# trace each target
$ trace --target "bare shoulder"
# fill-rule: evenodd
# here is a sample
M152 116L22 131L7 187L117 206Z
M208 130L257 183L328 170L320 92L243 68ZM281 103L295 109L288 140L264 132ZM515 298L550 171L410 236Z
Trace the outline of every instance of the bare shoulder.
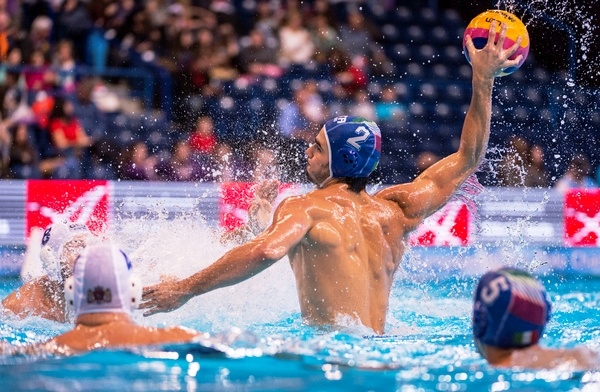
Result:
M310 193L300 195L290 196L281 201L281 202L276 209L276 213L284 211L299 211L305 209L313 204L315 200L314 196L312 196L312 192L308 192Z
M414 183L403 183L389 186L375 193L372 197L376 198L392 201L399 204L406 202L411 195L415 188Z

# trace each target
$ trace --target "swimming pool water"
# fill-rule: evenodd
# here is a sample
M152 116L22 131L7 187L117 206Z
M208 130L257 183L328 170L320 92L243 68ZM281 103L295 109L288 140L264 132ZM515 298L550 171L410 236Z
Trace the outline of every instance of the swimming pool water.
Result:
M297 310L271 308L263 309L267 302L257 305L245 298L248 315L231 314L224 302L233 295L225 289L213 302L219 309L208 313L202 300L192 301L173 313L146 318L136 315L136 320L147 325L157 325L177 323L210 333L199 343L121 350L104 350L66 358L42 356L0 356L0 378L3 390L85 391L224 390L313 390L488 391L516 390L529 391L551 390L572 391L600 390L600 373L564 370L538 371L518 369L496 369L489 367L476 351L472 340L470 322L471 298L477 277L467 274L454 274L433 279L413 279L410 274L401 272L394 283L386 336L374 336L366 329L351 325L338 331L318 329L303 324ZM550 273L541 276L553 303L553 315L541 343L552 347L585 345L600 352L600 278L592 276ZM42 341L65 330L67 326L35 318L19 320L4 316L0 325L0 339L17 344ZM0 285L1 297L21 283L16 279L5 279ZM262 322L252 316L261 311L272 316ZM258 290L259 281L249 285Z

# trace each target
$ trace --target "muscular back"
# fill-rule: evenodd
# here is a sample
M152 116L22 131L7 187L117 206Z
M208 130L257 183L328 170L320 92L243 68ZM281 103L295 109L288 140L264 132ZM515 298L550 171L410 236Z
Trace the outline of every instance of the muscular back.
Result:
M288 253L296 279L302 313L308 319L318 324L334 324L338 315L346 315L360 319L361 323L379 333L383 332L393 276L398 266L404 250L403 240L404 232L402 223L403 213L396 203L370 196L365 191L358 194L348 191L346 185L334 186L316 190L300 197L299 205L305 209L312 219L312 225L304 239Z

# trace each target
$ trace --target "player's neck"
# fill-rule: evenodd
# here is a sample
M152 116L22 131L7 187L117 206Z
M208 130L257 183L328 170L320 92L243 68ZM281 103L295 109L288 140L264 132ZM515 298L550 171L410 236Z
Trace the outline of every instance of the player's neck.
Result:
M76 325L79 326L97 327L106 324L118 322L121 323L133 323L130 315L126 313L112 312L106 313L91 313L79 315L76 320Z
M485 357L490 364L494 366L509 366L512 353L514 352L514 349L507 349L494 347L486 345L484 347L485 353Z
M337 187L339 188L342 185L348 185L344 183L342 179L338 178L330 178L324 182L319 188L322 189Z

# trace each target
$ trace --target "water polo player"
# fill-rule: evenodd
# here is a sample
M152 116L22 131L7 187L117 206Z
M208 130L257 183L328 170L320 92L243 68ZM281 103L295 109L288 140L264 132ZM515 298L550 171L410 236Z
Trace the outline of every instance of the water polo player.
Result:
M74 262L93 236L85 225L64 221L57 221L45 230L41 240L40 258L42 265L42 275L30 281L26 282L17 290L8 295L2 302L3 308L21 317L32 316L37 316L60 322L66 322L68 318L63 295L64 282L72 273Z
M75 317L75 328L43 343L20 347L0 346L0 351L24 353L46 353L71 354L109 347L126 347L136 345L157 345L161 344L189 342L199 335L198 331L178 326L163 328L146 327L136 324L132 318L132 309L138 306L142 294L141 282L133 272L133 265L126 255L118 246L111 244L98 244L88 246L76 260L72 276L66 280L64 294L68 306L73 309Z
M490 131L492 91L495 77L500 70L516 64L521 59L507 60L516 51L519 42L507 49L502 48L507 30L504 25L496 41L498 25L493 24L487 46L480 50L475 49L469 36L466 43L473 69L472 83L473 87L472 100L465 119L458 151L432 165L411 183L392 185L370 196L365 189L369 177L378 164L381 146L380 131L375 123L359 117L339 116L327 122L316 135L314 142L307 150L307 176L318 188L305 194L284 199L276 209L272 224L259 236L231 250L207 268L182 280L170 279L145 289L143 308L147 308L146 315L176 309L195 296L248 279L284 257L288 257L295 277L301 312L306 322L319 325L340 325L350 318L378 333L384 332L389 296L394 275L404 254L406 236L427 217L444 205L477 168L485 154Z
M552 349L540 347L538 343L550 318L551 306L543 285L529 273L518 269L507 267L486 273L480 279L475 292L473 310L473 336L478 351L491 365L499 367L553 368L562 367L566 370L576 370L598 368L600 364L598 354L584 347L572 349Z

